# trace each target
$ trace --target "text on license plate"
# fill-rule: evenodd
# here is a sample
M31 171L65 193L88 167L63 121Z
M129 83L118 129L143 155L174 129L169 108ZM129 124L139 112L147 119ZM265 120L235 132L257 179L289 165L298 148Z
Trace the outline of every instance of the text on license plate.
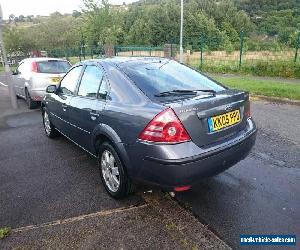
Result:
M58 83L60 81L60 77L52 77L51 80L53 83Z
M212 132L217 131L235 124L239 123L241 119L239 110L234 110L236 111L233 111L220 115L209 118L208 121L209 131Z

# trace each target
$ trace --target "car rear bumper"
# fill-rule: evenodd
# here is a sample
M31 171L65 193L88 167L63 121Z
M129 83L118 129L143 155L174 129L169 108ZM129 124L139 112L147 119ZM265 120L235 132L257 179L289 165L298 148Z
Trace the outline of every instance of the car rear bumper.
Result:
M47 91L43 90L32 89L30 92L30 98L31 96L32 100L37 101L42 101L43 98L46 93L46 92Z
M151 157L145 157L141 163L133 178L137 182L161 188L167 191L174 191L174 187L192 186L204 178L212 176L224 171L246 157L255 143L256 137L256 128L254 123L250 131L247 131L242 138L231 143L226 143L226 146L204 152L200 154L178 159L163 159Z

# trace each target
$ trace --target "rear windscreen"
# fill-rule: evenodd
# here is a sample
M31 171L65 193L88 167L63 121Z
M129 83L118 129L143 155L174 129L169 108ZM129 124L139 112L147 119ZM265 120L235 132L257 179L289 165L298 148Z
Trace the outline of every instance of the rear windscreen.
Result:
M193 90L206 89L210 90L219 91L224 90L224 87L217 84L217 83L198 72L188 67L174 61L158 61L160 62L142 63L130 65L124 65L122 69L135 83L147 96L151 97L155 95L165 91L178 90Z
M48 60L50 61L45 61L37 62L38 71L39 73L43 73L56 74L65 73L70 69L71 65L66 61L62 61Z

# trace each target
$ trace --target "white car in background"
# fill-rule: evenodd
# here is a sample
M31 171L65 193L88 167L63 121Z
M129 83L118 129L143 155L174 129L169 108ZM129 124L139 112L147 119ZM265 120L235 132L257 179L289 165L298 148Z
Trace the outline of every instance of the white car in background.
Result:
M13 84L17 97L24 98L27 102L29 109L36 108L38 104L42 99L46 92L46 87L50 85L57 84L61 81L60 80L69 69L71 65L67 60L54 58L28 58L21 61L18 66L15 72L13 72Z

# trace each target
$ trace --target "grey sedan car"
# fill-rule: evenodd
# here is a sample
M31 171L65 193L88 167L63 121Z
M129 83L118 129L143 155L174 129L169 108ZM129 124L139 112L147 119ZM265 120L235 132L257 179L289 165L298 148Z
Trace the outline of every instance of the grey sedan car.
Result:
M42 110L45 132L48 137L53 138L61 134L98 159L101 179L108 193L115 198L121 198L129 194L137 184L144 184L160 188L167 191L184 191L191 188L204 178L215 175L225 170L246 157L255 142L256 136L256 127L250 112L249 94L244 91L229 89L197 71L175 61L163 58L117 58L85 61L77 64L71 68L58 85L50 85L47 89L47 93L42 102Z

